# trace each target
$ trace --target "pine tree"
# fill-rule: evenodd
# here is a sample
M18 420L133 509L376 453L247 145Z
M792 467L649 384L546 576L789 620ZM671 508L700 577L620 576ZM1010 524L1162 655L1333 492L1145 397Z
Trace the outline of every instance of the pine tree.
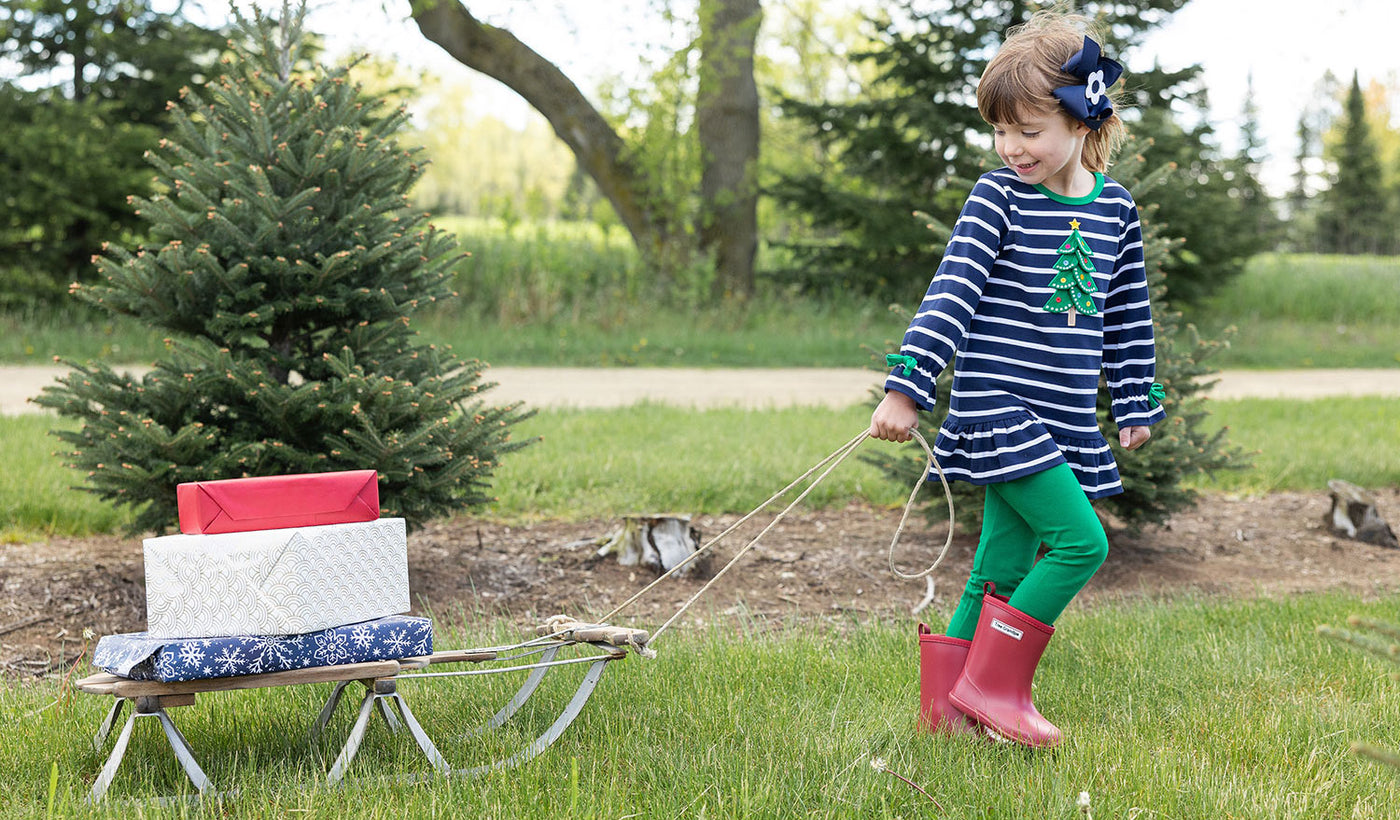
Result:
M160 532L176 521L175 485L182 481L369 468L379 470L382 509L415 523L488 499L489 479L501 456L529 442L510 442L510 426L526 416L517 406L485 407L481 362L458 360L450 351L420 342L409 324L412 315L447 296L455 242L406 209L408 191L423 169L414 154L395 143L408 115L364 98L341 69L297 68L304 6L294 14L284 3L280 20L236 15L247 44L235 44L224 76L172 106L174 135L148 154L161 194L133 201L152 238L132 251L112 245L97 262L105 284L75 289L83 300L169 331L169 355L138 381L98 363L78 364L37 402L83 422L79 430L57 432L70 446L71 465L88 471L88 491L136 511L135 528Z
M1156 380L1165 387L1166 420L1152 427L1152 437L1146 445L1128 454L1119 447L1111 412L1111 397L1104 386L1099 391L1097 417L1116 458L1125 492L1095 501L1095 506L1131 528L1166 521L1173 512L1193 506L1199 493L1185 483L1190 477L1246 467L1242 451L1228 442L1228 429L1209 430L1206 425L1210 369L1206 361L1226 342L1205 340L1166 303L1164 263L1182 244L1181 240L1165 237L1151 205L1141 207L1148 285L1152 293L1156 356ZM1170 165L1150 171L1136 141L1130 138L1115 169L1117 179L1135 193L1148 193L1171 177ZM912 487L926 463L922 453L864 457L898 481ZM966 526L980 515L982 488L955 481L952 486L960 523ZM920 423L929 439L946 418L947 404L942 400ZM951 367L939 375L938 396L950 395ZM946 506L933 495L925 508L931 516L946 514ZM898 349L898 341L890 341L888 347Z
M1330 187L1321 194L1318 219L1319 243L1324 251L1349 254L1386 252L1390 246L1393 227L1384 190L1380 158L1367 121L1365 99L1355 72L1344 106L1344 114L1340 124L1341 140L1335 151L1336 171Z
M1259 186L1252 173L1220 154L1206 110L1206 90L1197 67L1180 71L1133 73L1124 87L1125 109L1134 112L1128 129L1137 139L1137 149L1154 169L1175 162L1171 178L1149 190L1132 189L1140 206L1156 205L1157 220L1169 227L1173 235L1186 240L1183 252L1172 254L1164 260L1166 276L1172 285L1166 297L1176 306L1198 305L1243 272L1250 257L1269 246L1271 238L1257 231L1255 218L1239 204L1242 189ZM1114 178L1123 181L1116 164L1109 171ZM1180 116L1182 108L1200 116Z
M1312 196L1311 191L1312 173L1309 166L1313 157L1314 134L1309 114L1306 110L1300 114L1296 130L1298 148L1294 158L1293 186L1288 195L1288 211L1287 232L1292 251L1312 251L1316 247Z
M1235 157L1225 163L1226 175L1230 183L1229 196L1241 219L1241 228L1258 239L1260 249L1274 247L1279 237L1281 223L1274 210L1272 200L1259 178L1262 164L1267 157L1265 142L1262 136L1258 108L1254 100L1252 72L1247 77L1246 93L1241 113L1240 137L1241 145Z

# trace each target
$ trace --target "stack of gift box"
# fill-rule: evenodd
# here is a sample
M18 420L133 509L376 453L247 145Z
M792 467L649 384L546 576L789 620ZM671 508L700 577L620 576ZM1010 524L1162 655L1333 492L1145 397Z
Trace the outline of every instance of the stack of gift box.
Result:
M94 653L93 665L128 678L171 681L245 675L431 654L433 634L429 619L404 616L410 608L405 520L380 517L376 470L362 470L186 483L176 487L181 534L145 539L144 562L147 596L147 631L102 637Z

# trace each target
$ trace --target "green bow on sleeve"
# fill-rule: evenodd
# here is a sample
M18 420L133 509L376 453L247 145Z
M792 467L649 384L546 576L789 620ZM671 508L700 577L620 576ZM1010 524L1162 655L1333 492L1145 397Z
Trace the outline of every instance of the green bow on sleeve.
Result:
M907 376L911 375L917 364L916 358L908 355L888 354L885 356L887 366L892 368L897 367L901 367L903 371L902 375Z
M1148 394L1148 402L1150 407L1155 409L1162 403L1165 397L1165 387L1159 383L1153 383Z

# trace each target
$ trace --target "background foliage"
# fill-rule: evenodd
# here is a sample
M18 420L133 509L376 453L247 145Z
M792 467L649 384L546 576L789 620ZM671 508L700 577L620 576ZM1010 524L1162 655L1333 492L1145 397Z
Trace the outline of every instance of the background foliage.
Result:
M205 82L225 41L223 33L191 23L177 6L173 12L146 0L5 0L0 3L0 178L5 179L0 206L0 310L55 304L62 299L70 283L94 278L91 259L104 241L128 241L140 228L126 198L151 192L151 175L141 156L169 123L166 107L183 86Z

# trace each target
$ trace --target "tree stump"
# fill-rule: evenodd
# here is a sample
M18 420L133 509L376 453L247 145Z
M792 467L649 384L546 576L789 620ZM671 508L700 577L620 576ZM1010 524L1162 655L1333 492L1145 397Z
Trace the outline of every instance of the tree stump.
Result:
M619 564L625 566L640 566L655 570L659 574L670 570L699 549L700 532L690 525L690 517L669 515L631 515L623 517L621 527L610 535L598 551L599 556L617 553ZM677 572L678 576L696 573L702 576L708 575L708 559L703 557L693 561Z
M1377 509L1374 496L1362 487L1340 479L1334 479L1327 482L1331 492L1332 506L1324 521L1334 533L1352 539L1391 548L1400 547L1400 543Z

